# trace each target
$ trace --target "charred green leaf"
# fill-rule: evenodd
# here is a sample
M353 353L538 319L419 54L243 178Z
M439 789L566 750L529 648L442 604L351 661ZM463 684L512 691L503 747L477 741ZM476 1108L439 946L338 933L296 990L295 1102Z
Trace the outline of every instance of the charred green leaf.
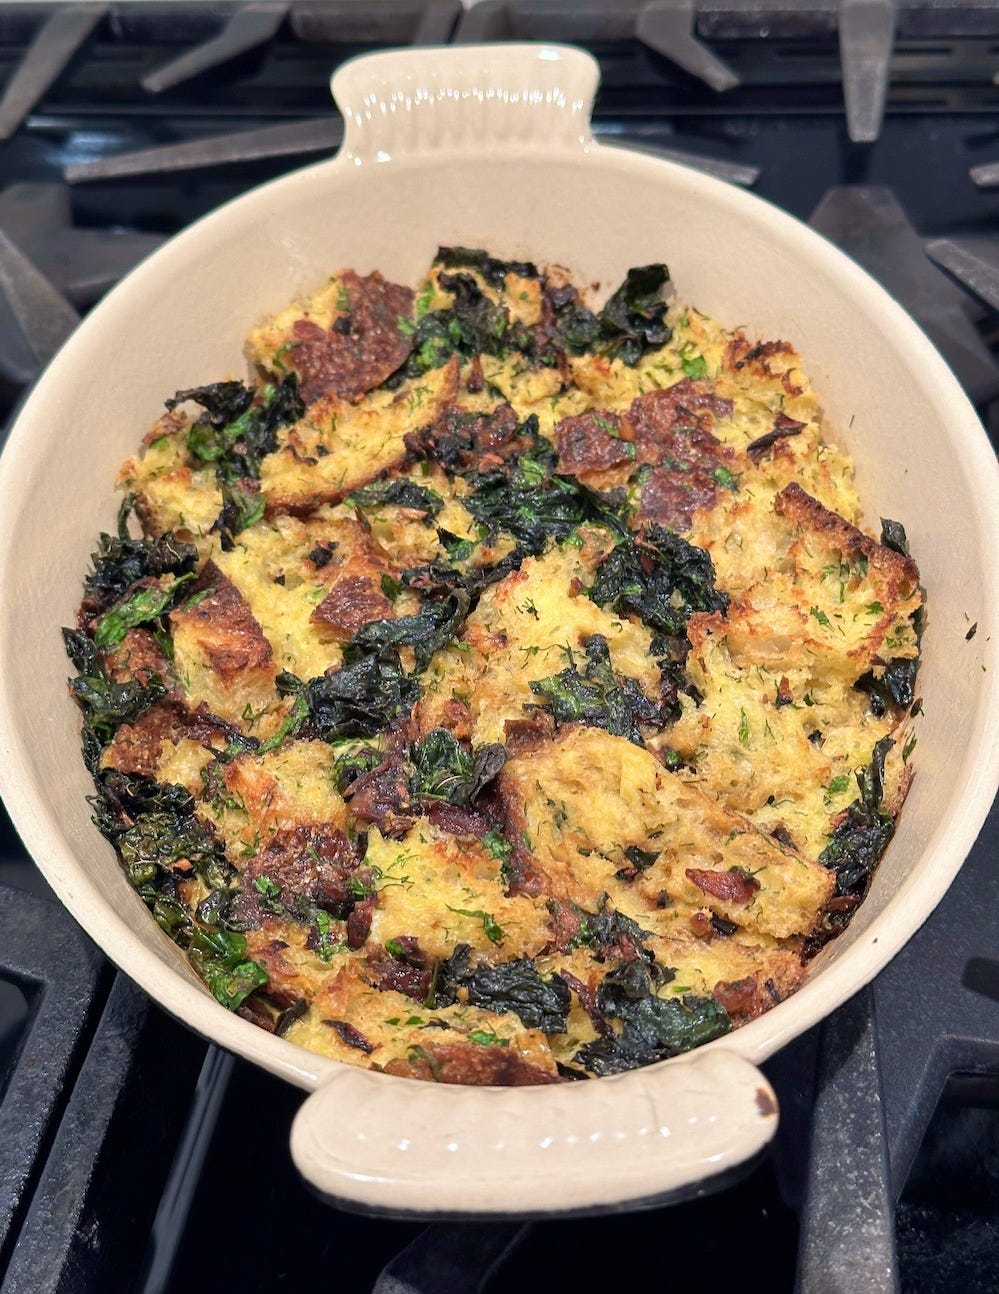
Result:
M113 606L100 617L94 628L94 640L99 649L114 646L123 640L130 629L147 623L156 619L175 604L178 590L195 577L192 572L167 580L164 585L152 584L139 588Z
M496 289L503 290L505 286L505 280L508 273L524 278L538 278L538 268L531 262L506 261L493 257L483 250L457 246L439 248L434 262L449 270L465 268L474 270L488 283Z
M654 524L647 527L640 542L629 539L619 544L597 566L589 595L594 602L621 615L636 614L651 628L678 637L685 633L687 620L695 612L727 611L729 602L727 595L716 589L714 568L709 554L671 531Z
M871 711L877 717L883 717L891 708L905 709L912 705L915 698L915 683L919 662L917 658L896 658L889 661L880 674L870 671L861 676L853 686L869 695Z
M89 767L95 762L101 748L109 742L120 724L134 721L147 709L165 695L166 687L158 675L152 675L144 684L135 678L119 683L111 679L104 669L93 641L83 632L64 629L63 634L68 654L79 673L69 681L70 690L84 714L84 747Z
M613 672L607 640L600 635L593 635L584 643L587 662L581 674L574 663L558 674L531 682L531 689L551 712L557 726L575 722L603 728L611 734L624 737L638 745L643 745L639 724L655 723L659 716L659 707L647 698L635 680Z
M663 998L656 995L656 981L666 982L641 959L624 964L607 975L597 990L595 1005L605 1021L618 1023L614 1032L582 1047L575 1054L574 1061L594 1075L603 1076L650 1064L688 1051L730 1031L732 1025L728 1013L712 998L694 996Z
M489 782L493 780L507 760L506 748L497 743L481 747L475 752L461 745L449 730L440 728L431 731L414 746L411 755L413 770L411 789L413 796L445 800L460 807L468 807Z
M882 807L885 757L894 744L892 737L884 737L875 745L870 765L858 774L859 798L848 807L842 820L833 832L826 847L819 857L819 862L836 873L838 894L863 893L894 831L894 820Z
M379 657L373 655L363 656L330 675L316 677L304 685L309 711L308 728L328 742L350 737L369 737L381 732L410 711L417 698L419 690L415 679L405 674L396 654Z
M664 264L657 263L630 269L623 283L608 300L599 316L601 339L608 354L633 367L647 349L663 345L670 340L673 331L665 322L666 304L661 294L669 281L669 271Z
M99 537L97 551L91 555L92 569L84 584L83 610L92 615L99 615L120 600L123 594L141 579L158 577L166 574L183 575L193 571L197 558L195 546L178 541L170 531L153 540L135 539L128 534L127 521L134 497L129 495L122 504L118 518L118 533L114 537L103 532Z
M549 1034L564 1032L571 1000L568 986L558 974L547 981L542 978L532 960L527 957L496 965L481 963L473 969L471 965L471 951L468 945L461 944L440 968L437 984L436 997L438 1005L454 1003L458 987L466 989L468 1003L499 1014L513 1011L527 1028L539 1029Z
M436 601L428 599L418 614L370 622L362 626L354 635L345 652L345 659L352 660L362 653L379 655L397 650L403 646L411 646L415 655L417 672L424 670L436 652L453 640L469 609L470 598L462 589Z
M428 519L435 517L443 507L443 499L437 493L406 478L394 478L388 480L378 481L353 492L345 501L349 506L366 507L388 504L421 511L427 514Z

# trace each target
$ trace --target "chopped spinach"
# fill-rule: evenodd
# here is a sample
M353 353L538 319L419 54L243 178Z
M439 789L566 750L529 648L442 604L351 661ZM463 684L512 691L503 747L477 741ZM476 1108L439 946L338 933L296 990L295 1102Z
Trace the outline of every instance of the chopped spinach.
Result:
M665 322L666 303L662 300L662 292L669 281L669 272L665 264L658 263L630 269L623 283L608 300L599 315L600 333L608 354L633 367L647 349L663 345L670 340L673 331Z
M457 1000L457 989L465 989L470 1004L498 1014L514 1012L526 1027L552 1034L565 1032L571 999L568 985L557 973L547 981L542 978L532 960L526 956L512 961L495 965L480 963L473 969L471 965L471 949L462 943L440 967L436 990L436 1005L447 1005Z
M628 539L618 544L597 566L588 596L600 606L609 607L618 614L637 614L651 628L673 636L683 636L689 616L695 612L727 611L729 601L727 595L716 589L714 567L708 553L661 526L654 524L647 526L640 542Z
M507 760L506 749L497 742L481 747L474 753L461 745L448 729L440 728L433 730L414 745L411 755L413 770L411 789L413 795L444 800L461 807L468 807L489 782L493 780Z
M115 604L100 617L94 628L94 640L99 649L114 646L123 640L130 629L157 619L175 603L178 590L195 576L190 572L170 579L163 586L152 584L140 588Z
M470 598L463 590L457 590L447 597L427 600L418 614L368 622L355 632L345 651L345 659L355 659L361 654L392 652L405 644L413 648L417 672L422 672L436 653L454 638L469 609Z
M434 262L448 269L470 268L479 273L486 282L496 289L503 290L505 286L505 278L508 273L524 278L539 278L538 269L532 262L504 261L493 257L483 250L457 246L439 248Z
M134 678L121 683L115 682L104 669L93 641L82 631L63 629L63 636L68 654L79 673L69 681L70 688L84 715L84 749L88 764L92 771L101 748L109 742L120 724L134 721L147 709L165 695L167 689L161 678L154 674L144 683Z
M579 673L574 661L557 675L530 682L531 689L551 711L557 726L574 722L603 728L613 735L625 737L636 745L644 745L638 724L657 722L660 708L648 699L634 679L613 672L606 638L594 634L584 644L587 662L583 672Z
M438 516L443 506L443 499L437 493L406 478L393 478L372 483L353 492L345 501L350 506L363 507L388 504L426 512L428 519Z
M642 960L635 960L624 964L608 974L597 989L596 998L597 1009L605 1020L619 1022L621 1030L584 1045L575 1053L574 1062L597 1076L603 1076L650 1064L688 1051L728 1032L732 1026L728 1013L712 998L689 995L682 998L663 998L656 995L655 984L667 982Z
M97 616L116 603L129 588L143 578L160 576L166 574L183 575L192 571L198 557L195 546L178 541L170 531L153 540L135 539L128 534L127 520L135 496L127 496L119 510L117 536L102 533L99 537L97 551L91 555L92 570L85 579L83 606L88 613Z
M195 929L188 947L188 957L198 974L202 977L217 1000L231 1010L236 1010L253 991L267 983L268 977L263 968L246 956L246 937L241 933L199 926Z
M890 736L881 739L874 748L870 765L857 774L860 797L849 805L842 820L830 836L828 844L819 857L819 862L836 873L837 890L839 894L863 892L894 831L894 820L882 807L885 757L894 744Z
M891 707L908 708L915 700L915 683L919 662L917 658L894 658L888 662L879 678L872 670L859 677L854 687L868 694L872 713L877 717L885 715Z

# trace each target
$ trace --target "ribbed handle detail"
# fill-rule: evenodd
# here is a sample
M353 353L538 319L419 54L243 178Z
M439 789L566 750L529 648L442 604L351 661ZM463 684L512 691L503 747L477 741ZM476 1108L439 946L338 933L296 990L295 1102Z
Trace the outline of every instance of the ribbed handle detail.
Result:
M391 161L396 155L414 156L500 147L515 151L586 153L591 146L590 115L599 77L598 65L588 53L568 46L529 44L498 44L405 49L363 56L344 64L332 77L331 90L346 123L341 156L356 165Z
M305 1101L293 1124L291 1147L298 1170L325 1195L356 1207L402 1213L486 1216L601 1210L701 1192L761 1150L777 1130L777 1103L768 1081L750 1062L725 1049L709 1049L653 1068L595 1080L534 1088L466 1088L426 1083L344 1067Z

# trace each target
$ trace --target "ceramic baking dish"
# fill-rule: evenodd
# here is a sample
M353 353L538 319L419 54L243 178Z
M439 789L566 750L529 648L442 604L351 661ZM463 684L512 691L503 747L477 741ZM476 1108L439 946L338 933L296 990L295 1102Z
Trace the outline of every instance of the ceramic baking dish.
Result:
M984 433L953 376L917 326L865 273L817 235L759 199L686 168L594 142L588 127L598 68L589 55L564 47L513 45L414 50L368 56L341 67L332 85L347 126L340 155L249 193L195 224L141 265L93 311L50 365L23 408L0 464L0 789L26 845L60 898L105 952L166 1009L208 1038L311 1092L294 1123L291 1149L302 1172L321 1190L357 1209L461 1215L599 1210L659 1201L697 1181L709 1190L765 1145L777 1126L776 1104L757 1064L854 994L897 952L939 901L970 848L994 796L997 779L997 581L999 577L999 472ZM92 825L59 625L71 623L93 541L115 515L114 473L174 390L245 372L241 341L251 326L344 265L413 283L440 243L484 246L499 256L566 265L576 280L610 289L630 266L665 259L683 300L752 335L795 342L838 438L852 452L872 525L881 514L904 521L928 593L915 780L899 826L867 899L846 931L812 963L805 987L767 1015L688 1056L616 1077L552 1087L493 1089L443 1087L364 1071L306 1052L232 1015L212 999L128 885L109 846Z

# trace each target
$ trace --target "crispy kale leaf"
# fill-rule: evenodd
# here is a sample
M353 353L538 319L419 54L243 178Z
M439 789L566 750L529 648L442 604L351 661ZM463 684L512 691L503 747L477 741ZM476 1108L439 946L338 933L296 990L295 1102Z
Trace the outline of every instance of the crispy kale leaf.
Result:
M154 621L175 604L178 592L186 583L194 578L194 573L190 572L168 580L163 586L153 583L134 590L104 613L98 620L94 628L94 640L99 649L114 646L123 640L130 629Z
M215 998L230 1010L236 1010L253 991L267 983L268 977L263 968L246 956L246 937L240 933L198 925L192 933L188 947L188 957L195 969L204 980Z
M214 527L219 531L223 549L231 552L235 535L259 521L264 514L265 502L256 485L263 458L277 449L277 433L280 428L301 418L304 412L304 405L298 393L296 374L287 374L280 384L267 386L258 400L256 390L237 382L225 382L178 392L167 404L168 409L188 399L201 404L204 412L188 431L187 445L193 459L200 465L214 464L224 507Z
M362 655L332 674L313 678L303 685L308 709L307 732L330 742L350 737L369 737L381 732L409 713L419 694L417 681L404 673L397 653L380 655Z
M380 655L393 652L405 644L413 648L418 673L424 670L436 652L453 639L468 612L470 600L465 590L457 590L445 598L427 600L418 614L368 622L354 634L345 652L345 659L353 660L362 654Z
M662 998L656 995L656 987L673 979L673 972L638 959L626 963L606 976L597 990L596 1006L604 1020L619 1022L620 1029L581 1047L573 1057L575 1064L598 1076L614 1074L678 1055L722 1035L731 1029L731 1020L727 1013L714 999L702 997Z
M838 894L863 893L894 831L894 820L882 807L885 757L894 744L890 736L881 739L874 747L871 764L857 775L860 796L848 808L843 819L834 830L825 849L819 857L819 862L836 872Z
M84 632L62 629L67 652L79 674L69 681L70 689L84 715L83 743L85 761L93 772L101 750L113 737L120 724L134 721L148 708L165 695L166 689L162 680L155 674L144 684L135 678L119 684L109 677L102 664L95 643Z
M666 305L661 293L669 281L669 272L665 264L657 263L630 269L623 283L608 300L599 316L601 338L610 357L620 359L629 366L634 366L646 350L663 345L670 340L673 331L665 322Z
M524 278L539 278L538 268L531 262L504 261L493 257L483 250L456 246L439 248L434 262L449 270L465 268L473 269L480 274L485 281L495 288L502 290L505 286L505 278L508 273Z
M556 455L549 441L538 434L537 415L531 415L520 429L520 434L533 440L533 449L516 460L483 474L474 473L469 477L474 491L463 499L464 505L492 536L502 532L510 534L516 539L522 553L537 555L551 539L562 540L572 533L581 522L592 518L593 513L585 495L573 481L554 474Z
M256 389L231 382L179 392L166 404L170 408L186 399L200 403L205 411L188 432L188 449L199 463L215 463L221 481L233 481L246 477L259 477L261 459L277 449L277 431L283 426L298 420L304 414L304 406L298 393L296 375L288 374L279 385L267 385L258 403ZM219 399L219 388L233 388L231 398Z
M618 544L598 565L589 595L594 602L619 614L637 614L651 628L673 636L683 636L690 615L695 612L726 611L729 603L727 595L716 589L714 568L708 553L661 526L648 525L639 543L629 539Z
M506 749L497 742L481 747L474 753L461 745L448 729L439 728L431 731L414 745L411 754L412 767L411 790L414 796L445 800L459 807L468 807L486 785L494 779L507 759Z
M451 307L427 313L417 324L413 338L413 349L404 370L408 376L415 377L441 366L454 354L466 360L482 352L502 356L509 347L508 331L510 324L506 308L494 302L482 292L474 278L467 274L456 273L439 275L440 286L454 295Z
M531 689L551 712L557 726L574 722L603 728L611 734L624 737L638 745L644 745L638 724L657 722L660 716L659 707L647 698L633 678L616 674L611 665L609 649L605 637L593 634L584 644L587 662L581 674L574 662L558 674L530 683Z
M235 1010L251 992L268 981L264 969L245 956L246 940L241 934L213 926L193 917L179 896L178 882L194 871L211 890L209 898L199 906L199 914L223 920L235 874L213 832L194 815L194 800L185 787L109 770L96 777L97 793L91 800L96 825L117 849L128 879L167 934L186 950L190 961L214 995L226 1007Z
M394 505L425 512L428 519L436 517L443 507L443 499L435 492L404 477L378 481L354 491L344 502L354 507L367 507L384 504Z
M95 823L118 850L127 873L134 884L139 877L146 883L153 878L150 867L158 873L168 871L184 859L211 889L226 887L235 874L213 832L195 814L194 800L186 788L108 769L97 778L97 795L91 798Z
M861 676L853 686L869 695L871 712L877 717L882 717L893 707L906 710L915 700L915 684L919 663L918 658L894 658L888 662L879 677L871 670Z
M153 540L135 539L129 535L127 523L134 496L127 496L119 510L117 536L102 533L99 537L97 551L91 555L92 569L85 581L82 608L88 615L96 616L108 610L140 579L167 574L183 575L192 571L198 557L195 546L178 541L170 531Z
M450 595L425 602L419 614L388 620L372 621L360 628L345 648L343 668L305 682L285 671L276 680L279 692L296 697L295 706L279 733L270 739L267 749L291 735L312 735L331 742L346 738L369 737L385 730L409 713L420 693L416 678L406 675L399 656L399 647L412 646L418 672L425 668L437 650L453 639L468 610L469 596L461 589Z
M468 1003L499 1014L509 1012L515 1013L527 1028L539 1029L549 1034L564 1032L571 1000L568 984L557 973L547 981L542 978L532 960L526 956L512 961L495 965L480 963L472 970L469 945L461 944L440 968L437 984L436 999L439 1006L457 1001L457 989L465 989Z

